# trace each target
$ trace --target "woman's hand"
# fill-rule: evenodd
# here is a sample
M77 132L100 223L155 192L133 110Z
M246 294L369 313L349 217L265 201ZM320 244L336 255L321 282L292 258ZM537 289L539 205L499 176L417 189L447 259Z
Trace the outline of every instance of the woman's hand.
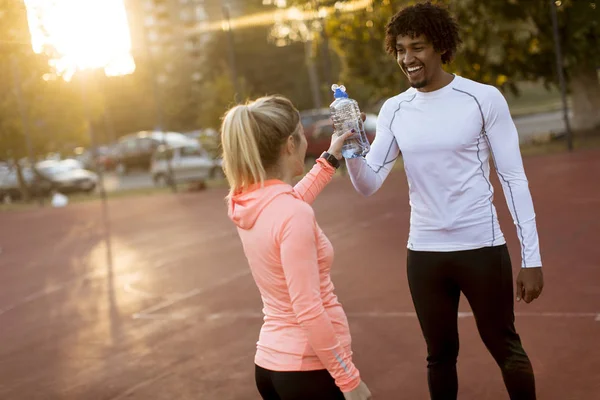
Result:
M327 152L335 157L339 160L343 159L342 158L342 148L344 141L356 132L352 130L340 135L336 134L335 132L333 133L330 146Z
M343 393L344 395L345 400L372 400L372 396L370 391L365 383L361 380L361 381L358 387L350 392Z

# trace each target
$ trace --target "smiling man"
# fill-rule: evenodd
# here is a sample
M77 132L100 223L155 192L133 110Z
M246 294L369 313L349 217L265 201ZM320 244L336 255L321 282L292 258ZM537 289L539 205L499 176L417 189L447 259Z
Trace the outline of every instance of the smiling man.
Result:
M407 270L410 291L427 347L428 384L432 400L456 399L458 390L456 363L459 349L457 318L459 299L462 292L471 306L481 338L501 369L506 387L511 399L527 400L536 399L533 369L515 328L511 260L493 203L494 189L489 178L492 160L515 224L521 248L521 266L516 283L516 298L529 303L539 296L544 286L534 208L521 158L518 134L503 95L495 88L446 72L442 65L450 63L461 41L457 24L445 8L426 2L405 8L392 18L386 28L386 49L393 56L413 87L385 102L378 117L376 137L367 156L346 160L350 176L355 189L367 197L380 189L401 151L408 182L411 213L408 243Z

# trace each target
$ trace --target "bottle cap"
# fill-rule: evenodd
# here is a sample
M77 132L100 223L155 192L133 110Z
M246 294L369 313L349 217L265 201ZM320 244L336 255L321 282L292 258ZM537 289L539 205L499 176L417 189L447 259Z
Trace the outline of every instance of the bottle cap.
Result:
M346 93L346 89L344 85L341 85L333 84L331 88L334 93L334 98L348 98L348 94Z

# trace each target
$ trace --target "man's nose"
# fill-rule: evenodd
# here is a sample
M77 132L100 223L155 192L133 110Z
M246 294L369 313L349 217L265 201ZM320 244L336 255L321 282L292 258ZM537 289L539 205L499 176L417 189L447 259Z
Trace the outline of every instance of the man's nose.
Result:
M414 61L414 57L411 51L406 51L403 58L403 61L405 65L409 65Z

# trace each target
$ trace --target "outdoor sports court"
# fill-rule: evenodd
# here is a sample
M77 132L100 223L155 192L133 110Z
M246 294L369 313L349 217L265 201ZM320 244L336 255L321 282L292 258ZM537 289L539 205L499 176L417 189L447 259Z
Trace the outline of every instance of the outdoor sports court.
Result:
M227 220L223 188L198 193L129 198L108 201L108 237L101 202L75 204L63 209L48 208L0 214L0 399L7 400L177 399L238 400L258 399L253 376L253 358L261 320L261 301L249 272L234 226ZM571 154L526 157L525 164L535 204L546 285L542 296L532 304L516 304L516 325L535 369L539 400L600 399L600 150L580 150ZM314 203L319 223L333 243L336 253L332 278L349 318L356 364L376 400L428 399L425 362L426 350L412 306L405 275L405 262L409 215L407 188L403 171L395 170L378 193L366 199L355 193L347 177L337 177ZM462 299L459 325L461 344L459 359L460 399L507 399L500 372L479 338L468 304ZM494 175L495 199L516 272L520 264L518 239L498 181Z

